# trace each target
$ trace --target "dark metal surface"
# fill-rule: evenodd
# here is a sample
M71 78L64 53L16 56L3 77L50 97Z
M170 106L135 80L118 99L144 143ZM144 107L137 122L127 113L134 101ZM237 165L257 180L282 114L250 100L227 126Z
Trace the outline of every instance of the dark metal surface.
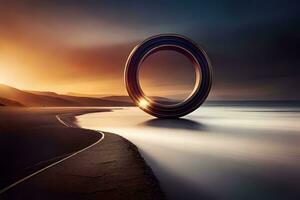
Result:
M134 48L128 58L125 68L125 82L128 93L136 105L146 112L159 118L175 118L183 116L195 110L204 102L208 95L211 87L212 79L212 74L211 65L207 56L203 49L200 48L196 43L185 37L173 34L163 34L148 38L140 44ZM180 53L190 59L194 66L196 75L196 82L192 93L183 101L177 104L167 105L161 104L152 100L145 95L141 88L139 80L139 70L141 65L146 58L152 54L161 50L172 50Z

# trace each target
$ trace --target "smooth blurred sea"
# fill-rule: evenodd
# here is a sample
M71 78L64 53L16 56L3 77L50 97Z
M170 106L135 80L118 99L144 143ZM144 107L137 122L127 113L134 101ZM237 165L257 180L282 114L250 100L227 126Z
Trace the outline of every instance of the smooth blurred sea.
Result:
M160 182L162 188L168 199L300 199L300 102L210 102L182 119L160 120L148 115L136 107L114 108L112 112L95 113L82 115L77 117L77 122L81 127L111 132L123 136L135 144L146 161L150 166Z

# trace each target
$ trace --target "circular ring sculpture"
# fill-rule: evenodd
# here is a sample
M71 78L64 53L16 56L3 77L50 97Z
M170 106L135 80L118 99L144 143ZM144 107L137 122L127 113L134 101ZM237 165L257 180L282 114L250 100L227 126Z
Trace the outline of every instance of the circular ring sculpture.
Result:
M181 117L197 109L206 99L210 91L212 80L212 71L210 62L204 50L195 43L189 39L180 35L170 34L163 34L161 35L154 36L147 39L133 49L128 58L125 68L125 80L126 88L130 97L136 105L149 114L159 118L176 118ZM165 105L155 101L146 96L141 88L139 77L139 69L145 59L152 54L161 50L172 50L180 53L187 57L194 65L196 79L193 91L185 100L177 104Z

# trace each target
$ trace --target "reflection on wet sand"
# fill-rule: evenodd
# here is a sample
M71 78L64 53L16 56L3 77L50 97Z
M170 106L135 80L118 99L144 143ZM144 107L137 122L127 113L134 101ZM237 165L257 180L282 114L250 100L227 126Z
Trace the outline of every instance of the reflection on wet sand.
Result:
M164 191L169 199L299 199L300 195L299 189L300 181L300 152L299 148L300 140L300 126L298 122L300 118L300 112L280 112L276 112L276 108L250 107L217 107L209 106L204 107L182 119L155 119L135 108L127 108L113 112L89 114L77 117L78 123L83 127L111 132L121 135L135 144L139 149L146 161L151 167L158 178ZM293 111L300 109L289 109Z
M149 120L148 120L138 125L143 126L145 126L161 128L176 129L197 130L205 130L205 125L202 124L202 123L188 119L178 118L180 119L155 119L157 118Z

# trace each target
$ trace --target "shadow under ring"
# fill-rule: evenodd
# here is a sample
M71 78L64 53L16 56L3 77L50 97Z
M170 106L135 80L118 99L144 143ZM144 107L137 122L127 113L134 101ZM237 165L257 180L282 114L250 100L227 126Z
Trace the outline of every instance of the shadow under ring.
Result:
M159 118L176 118L181 117L197 109L206 99L211 89L212 77L212 71L210 62L204 50L188 38L179 35L171 34L163 34L161 35L154 36L147 39L133 49L127 60L125 68L125 83L128 94L136 105L149 114ZM195 71L196 79L193 91L191 93L185 100L177 104L165 105L150 99L146 96L141 88L139 78L139 73L140 67L145 59L152 54L161 50L172 50L180 53L187 57L193 64Z

